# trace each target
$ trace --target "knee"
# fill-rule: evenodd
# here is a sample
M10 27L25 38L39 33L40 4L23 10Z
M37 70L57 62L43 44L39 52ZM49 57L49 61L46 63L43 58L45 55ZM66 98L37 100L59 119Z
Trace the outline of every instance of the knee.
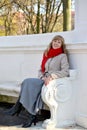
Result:
M22 85L26 84L29 80L29 78L28 78L26 79L25 79L22 81Z

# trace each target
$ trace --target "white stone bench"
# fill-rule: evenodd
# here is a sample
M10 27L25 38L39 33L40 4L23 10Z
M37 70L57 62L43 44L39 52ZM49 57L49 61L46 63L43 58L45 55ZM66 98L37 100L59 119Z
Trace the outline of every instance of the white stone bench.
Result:
M29 51L27 51L27 53L23 50L20 51L20 52L15 49L13 51L11 47L11 52L7 50L7 51L4 50L2 54L0 56L0 95L10 97L17 98L21 89L21 82L25 79L31 77L36 77L39 66L38 67L41 56L41 52L33 50L32 53ZM70 73L70 77L62 79L58 79L57 83L56 80L51 82L48 87L45 86L43 86L43 92L42 97L45 103L49 108L51 113L51 118L48 120L44 121L43 126L44 127L49 129L50 125L52 127L57 127L73 125L75 124L75 119L74 121L75 115L74 106L74 100L73 98L75 95L75 93L73 97L73 92L74 87L73 82L74 84L75 74L76 74L74 70L71 70ZM36 60L32 60L32 62L31 64L31 59L37 59L37 63ZM53 85L50 84L52 83ZM45 87L45 90L44 88ZM7 102L7 99L6 100Z
M39 50L39 52L36 47L36 50L29 48L23 49L25 48L17 48L19 49L13 48L13 50L9 48L3 48L1 52L0 59L0 96L4 96L17 98L19 95L21 83L24 79L33 77L37 77L37 73L41 59L42 54L43 50ZM49 108L51 112L51 118L49 121L45 121L43 124L43 126L48 127L51 125L57 127L62 126L67 124L70 125L74 124L74 118L75 112L73 109L75 105L74 106L73 92L74 86L72 86L74 81L75 75L75 71L70 71L70 77L64 79L64 84L62 79L60 79L63 85L64 86L58 85L58 90L56 85L55 89L56 91L54 94L54 88L49 86L47 90L46 91L45 97L42 99L46 98L44 101ZM49 98L47 98L50 94L50 99L52 99L52 102L50 102ZM51 92L51 89L53 93L49 93ZM32 60L32 59L36 59L37 60ZM67 87L65 84L68 84ZM8 100L5 97L6 101ZM54 82L54 81L52 83L56 84ZM52 103L52 107L51 105L50 103ZM58 81L57 84L59 81L58 79ZM52 84L48 84L50 85ZM45 88L47 88L46 86ZM65 97L66 95L66 99ZM61 89L62 88L64 89ZM43 93L44 95L44 92Z
M74 83L76 76L76 71L74 70L70 70L70 77L60 78L61 79L56 79L50 82L47 86L43 85L42 92L42 98L45 103L49 108L51 113L51 115L50 119L45 120L42 126L45 128L50 129L50 128L59 127L64 127L71 126L75 125L75 104L74 104L75 102L74 95L75 97L74 92L74 87L75 89Z

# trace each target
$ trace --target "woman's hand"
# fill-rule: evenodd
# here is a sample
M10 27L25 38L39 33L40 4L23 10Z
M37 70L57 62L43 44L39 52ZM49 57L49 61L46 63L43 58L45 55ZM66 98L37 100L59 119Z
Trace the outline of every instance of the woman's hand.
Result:
M49 77L45 77L43 78L45 86L47 86L51 80L53 80L51 76L47 76Z

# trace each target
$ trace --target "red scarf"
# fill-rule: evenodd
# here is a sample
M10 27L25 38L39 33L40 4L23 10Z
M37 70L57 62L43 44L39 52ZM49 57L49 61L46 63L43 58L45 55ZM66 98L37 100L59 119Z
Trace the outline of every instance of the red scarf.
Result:
M42 63L41 64L41 69L43 73L45 70L45 64L49 58L52 58L62 53L63 53L63 49L61 48L55 49L51 48L48 53L47 56L43 55Z

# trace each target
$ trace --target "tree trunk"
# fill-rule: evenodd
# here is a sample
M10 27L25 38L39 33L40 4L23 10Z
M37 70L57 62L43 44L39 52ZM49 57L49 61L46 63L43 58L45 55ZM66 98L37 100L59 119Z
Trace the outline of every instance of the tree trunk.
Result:
M37 17L37 33L40 33L40 0L38 0L38 4Z
M63 4L63 31L67 31L71 30L71 0L62 0Z

